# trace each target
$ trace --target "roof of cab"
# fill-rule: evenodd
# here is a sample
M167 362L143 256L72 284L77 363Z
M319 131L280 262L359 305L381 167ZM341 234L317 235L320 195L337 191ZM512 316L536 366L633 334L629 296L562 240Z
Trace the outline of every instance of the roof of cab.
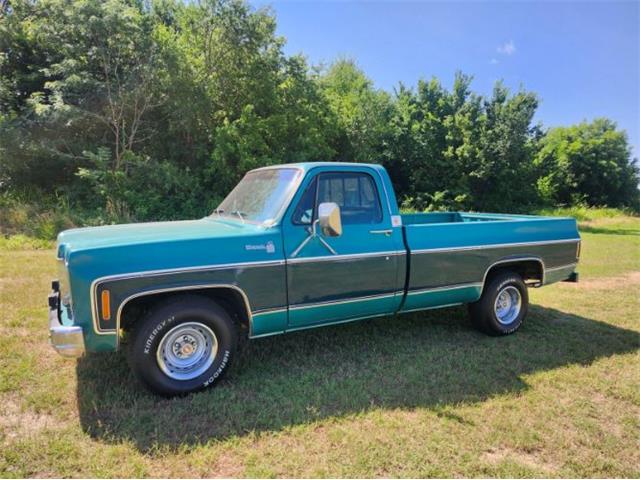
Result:
M301 163L296 163L272 165L251 170L252 171L256 171L279 168L294 168L301 169L306 172L313 168L320 167L332 167L336 168L345 167L366 167L378 170L383 170L382 165L365 163L343 162L303 162Z

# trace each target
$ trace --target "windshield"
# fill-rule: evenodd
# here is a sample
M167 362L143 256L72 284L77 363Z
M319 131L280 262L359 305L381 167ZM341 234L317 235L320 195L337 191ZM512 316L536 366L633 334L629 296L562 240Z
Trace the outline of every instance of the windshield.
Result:
M297 169L287 168L276 168L249 172L245 176L218 207L213 214L228 217L232 217L245 222L265 224L272 224L275 220L292 190L301 172Z

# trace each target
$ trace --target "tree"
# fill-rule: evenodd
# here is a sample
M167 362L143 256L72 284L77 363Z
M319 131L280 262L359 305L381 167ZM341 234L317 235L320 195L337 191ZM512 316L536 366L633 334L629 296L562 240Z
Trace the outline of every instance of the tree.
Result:
M211 208L249 169L277 163L326 159L334 155L328 139L332 134L330 113L318 91L318 87L302 57L288 57L282 52L283 39L275 35L275 20L268 10L254 10L243 2L232 0L208 0L179 9L175 29L166 43L172 51L173 74L166 80L169 102L162 108L167 130L176 134L165 138L154 151L157 156L172 151L172 161L188 165L201 175L201 186L208 195Z
M160 68L154 40L154 28L138 5L130 5L118 0L71 2L49 0L36 3L18 1L3 28L7 34L8 57L13 68L8 76L17 93L13 99L4 97L4 110L13 109L20 116L13 131L15 137L30 145L32 150L23 163L29 173L42 167L37 157L48 157L68 170L79 171L87 178L100 177L108 212L115 217L125 214L127 208L118 197L117 181L129 168L127 160L135 158L134 152L139 145L149 140L155 131L146 120L149 113L164 100L154 89L155 74ZM37 67L37 76L25 76L22 58L25 52L31 52L34 59L30 69ZM105 170L88 176L88 168Z
M382 163L388 170L403 206L418 209L528 211L537 206L542 196L548 205L575 203L640 206L638 199L638 168L631 158L626 136L606 120L545 132L532 121L538 102L535 94L522 90L511 94L500 82L489 97L472 92L472 77L458 73L449 89L437 79L420 80L414 89L400 84L392 94L379 90L353 60L339 59L327 68L310 67L302 56L284 55L284 39L276 34L276 20L270 9L255 9L243 0L37 0L0 1L0 194L36 203L66 204L104 222L194 217L209 213L247 170L265 165L306 161L344 161Z
M537 136L537 128L530 125L538 103L535 95L523 91L512 96L501 83L496 84L492 97L486 99L470 91L472 77L459 73L455 77L452 91L445 89L438 80L420 81L416 92L401 85L396 96L396 108L391 124L393 133L386 155L389 169L395 177L396 186L405 206L420 209L466 209L500 211L525 209L536 202L537 195L532 183L532 156Z
M636 159L632 159L631 152L626 133L618 130L616 124L608 119L599 118L590 123L585 122L569 127L559 127L549 130L541 141L541 147L535 158L535 164L539 170L538 174L537 187L543 199L551 205L567 205L582 203L594 206L629 207L638 208L640 204L638 185L640 178Z
M337 122L337 128L334 147L336 153L335 160L339 161L373 163L382 163L384 146L389 134L389 122L393 109L391 98L386 92L374 89L372 82L356 64L353 60L342 59L333 63L318 79L323 94Z
M490 211L520 211L537 205L537 193L534 187L535 178L532 160L540 127L531 124L538 105L537 96L530 92L521 91L510 97L508 89L499 81L495 86L491 99L484 100L480 129L479 148L477 162L469 173L470 177L470 194L473 200L471 205L472 209Z
M405 206L420 209L431 208L459 208L467 202L468 194L467 177L463 170L475 154L477 139L473 134L480 113L479 98L470 92L471 77L457 73L452 92L447 91L435 77L429 81L420 80L416 91L400 86L396 94L396 108L391 123L392 135L386 151L387 167L395 175L395 186L403 200Z
M273 163L326 159L336 155L329 142L334 131L332 114L303 58L286 56L282 51L283 40L275 35L275 20L268 10L255 10L239 0L206 0L186 5L173 0L142 2L131 0L46 0L37 3L18 0L7 19L1 23L7 45L0 85L2 155L0 177L15 190L72 186L79 202L88 202L87 185L102 203L110 220L184 216L184 206L201 203L197 214L208 212L248 169ZM188 190L190 201L161 201L150 184L165 186L159 190Z

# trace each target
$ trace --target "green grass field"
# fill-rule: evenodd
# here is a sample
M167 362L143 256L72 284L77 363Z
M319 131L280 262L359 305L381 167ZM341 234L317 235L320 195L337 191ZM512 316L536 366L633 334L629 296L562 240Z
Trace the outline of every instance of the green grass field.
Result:
M211 391L169 401L149 395L131 377L123 354L94 355L76 362L59 358L47 344L47 313L45 301L56 266L52 250L0 248L0 399L0 476L85 477L175 476L417 477L434 476L639 477L640 469L640 219L620 216L581 219L583 242L580 284L557 284L531 292L532 309L520 332L505 338L490 338L473 330L463 307L324 328L251 342L224 381Z

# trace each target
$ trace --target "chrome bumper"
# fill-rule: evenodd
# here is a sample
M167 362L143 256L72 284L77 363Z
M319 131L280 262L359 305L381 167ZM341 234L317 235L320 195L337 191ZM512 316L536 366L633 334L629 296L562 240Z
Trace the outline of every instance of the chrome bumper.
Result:
M83 356L85 352L84 338L81 326L66 326L61 324L60 319L60 302L59 293L56 289L56 282L53 282L54 291L48 296L49 308L49 341L52 346L61 356L73 358Z

